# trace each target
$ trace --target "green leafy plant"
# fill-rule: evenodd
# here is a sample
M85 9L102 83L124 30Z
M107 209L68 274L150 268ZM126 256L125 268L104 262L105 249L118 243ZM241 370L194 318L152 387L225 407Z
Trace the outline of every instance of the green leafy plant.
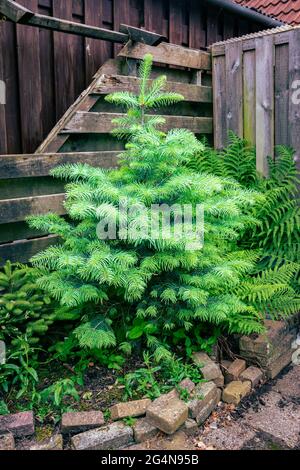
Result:
M111 95L106 100L129 109L126 116L116 120L116 135L127 139L126 149L120 158L121 164L119 170L105 170L84 164L64 165L52 171L53 176L66 180L66 208L71 223L54 214L32 217L29 222L31 227L59 235L62 240L60 245L50 247L33 258L32 263L42 272L37 284L65 308L81 310L81 319L74 333L82 347L106 350L130 343L130 347L138 350L145 345L154 355L156 362L172 358L172 344L169 340L173 333L183 329L182 346L187 348L189 354L199 346L196 331L200 334L199 325L211 325L213 330L247 333L263 331L263 314L237 296L235 292L247 273L253 269L259 256L257 252L235 250L235 242L246 229L257 222L248 210L261 196L253 191L244 189L234 180L195 171L186 164L205 148L188 129L174 129L164 134L158 127L164 122L162 117L147 113L153 108L181 101L181 96L163 92L166 77L160 77L149 85L152 57L146 56L140 68L140 92L138 96L125 92ZM153 204L166 204L170 207L188 204L192 207L191 231L178 239L174 230L174 212L171 216L172 232L170 238L159 234L140 236L137 225L145 226L145 215L139 217L129 216L126 237L122 236L123 217L119 212L120 201L125 199L129 207L145 207L148 216ZM186 250L186 244L195 241L196 209L198 205L203 205L205 221L205 242L202 249ZM119 236L103 240L97 237L97 227L104 227L115 222ZM181 348L180 338L176 347Z
M82 385L82 380L77 378L75 379L66 378L58 381L48 387L44 389L40 392L40 400L42 403L49 402L49 401L53 403L55 407L60 408L62 405L65 398L69 397L75 400L75 401L79 401L80 397L78 392L76 388L76 384Z
M124 399L146 397L153 399L159 397L162 393L166 393L174 389L178 390L180 396L184 399L188 399L190 394L179 386L181 381L188 378L196 384L202 381L202 375L199 367L194 364L187 362L177 358L172 358L162 362L159 366L155 362L155 358L144 351L143 357L144 367L138 368L134 371L127 374L119 380L125 386L124 395Z
M233 178L247 189L259 191L265 197L256 200L256 204L250 208L250 212L256 219L258 223L249 227L241 233L238 242L238 248L243 249L259 250L260 255L255 265L252 276L248 276L235 291L241 300L252 304L256 310L261 310L273 318L281 318L295 313L300 310L299 283L300 264L299 251L299 233L300 221L299 192L297 186L299 176L294 159L294 153L291 149L281 146L277 147L275 159L268 159L269 165L269 178L263 178L256 170L256 157L255 148L231 132L229 134L230 144L221 152L217 152L206 145L204 150L195 155L188 164L194 169L229 178Z
M18 338L25 334L30 344L35 344L39 342L40 337L46 333L54 320L55 316L49 296L37 285L38 274L36 269L20 264L13 264L8 261L0 271L0 339L6 341L8 346L10 345L18 347Z

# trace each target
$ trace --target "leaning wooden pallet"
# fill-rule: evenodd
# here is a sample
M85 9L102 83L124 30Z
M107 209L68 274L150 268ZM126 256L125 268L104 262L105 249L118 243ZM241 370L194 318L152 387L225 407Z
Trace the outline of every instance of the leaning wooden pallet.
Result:
M210 85L211 59L208 53L163 43L157 46L129 41L114 60L110 59L99 69L90 85L67 111L33 155L14 155L0 156L0 264L8 260L25 262L34 254L49 245L57 242L57 238L36 232L28 227L25 220L28 215L41 214L51 211L64 215L64 189L62 183L52 179L49 175L50 170L60 164L72 162L83 162L96 166L110 168L117 165L119 154L123 147L122 143L109 134L113 128L112 119L121 115L103 99L108 94L114 91L136 91L138 84L138 63L146 53L151 53L157 66L153 69L153 78L162 73L168 75L167 89L184 95L185 101L175 107L175 114L169 116L168 110L164 111L166 122L163 131L178 127L188 128L199 136L205 135L210 139L213 131L212 114L212 89Z

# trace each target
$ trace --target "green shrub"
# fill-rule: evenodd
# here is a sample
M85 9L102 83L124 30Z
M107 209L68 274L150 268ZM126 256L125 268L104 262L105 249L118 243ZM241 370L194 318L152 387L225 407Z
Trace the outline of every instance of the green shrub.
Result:
M149 89L147 81L150 75L152 62L151 56L146 56L140 70L141 80L139 97L127 92L110 95L108 101L129 108L126 117L116 120L116 136L127 138L126 151L122 154L120 169L108 171L83 164L64 165L54 170L52 174L69 182L66 187L66 206L71 223L54 214L30 218L31 227L59 235L63 243L47 249L33 258L32 262L42 273L37 285L68 309L81 309L81 321L74 333L82 348L110 348L146 345L155 355L156 360L171 358L170 336L178 338L175 350L186 347L189 354L198 347L205 325L209 325L208 336L216 328L230 332L249 333L262 331L262 315L247 300L241 301L236 292L246 274L254 268L258 252L237 250L236 244L241 232L257 222L248 210L261 195L243 188L232 179L200 173L187 167L187 162L203 150L203 146L192 133L184 129L174 129L167 133L160 132L159 127L164 121L162 117L147 113L150 109L180 101L182 96L162 92L167 77L157 78ZM117 221L119 229L124 222L118 211L118 203L125 197L130 207L142 204L149 210L152 204L191 204L195 216L196 204L203 204L205 216L205 241L203 249L186 250L186 243L191 241L189 232L186 239L178 239L173 232L170 238L156 237L131 237L131 229L137 229L136 219L130 218L128 236L109 240L99 240L95 230L100 221ZM195 217L192 217L191 228L195 229ZM145 223L142 216L138 224Z

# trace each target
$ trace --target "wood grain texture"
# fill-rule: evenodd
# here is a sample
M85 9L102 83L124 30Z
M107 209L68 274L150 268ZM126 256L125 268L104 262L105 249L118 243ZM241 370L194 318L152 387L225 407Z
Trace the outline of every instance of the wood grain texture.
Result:
M156 47L140 44L133 44L129 42L119 53L119 57L126 57L141 60L146 53L152 54L154 62L165 64L182 67L188 67L193 69L206 70L211 70L211 58L209 53L205 52L186 48L186 49L172 44L162 43Z
M268 177L268 166L267 157L274 157L274 46L273 35L256 38L256 153L257 171L263 175Z
M275 94L274 98L275 100L274 109L275 117L274 115L275 123L275 145L289 145L289 89L290 85L289 76L289 45L286 44L276 46L275 51L275 76L274 80Z
M300 169L300 110L299 95L300 73L300 29L296 29L289 33L289 80L290 78L289 87L290 92L289 101L289 144L295 151L295 157L297 164L297 168ZM294 94L298 89L298 92L296 96Z
M104 95L118 91L123 91L127 90L136 94L139 88L139 78L117 75L102 76L99 81L99 85L96 84L93 93L105 94ZM212 103L212 87L200 86L191 84L187 84L172 82L174 83L166 82L165 91L178 93L184 96L185 101L191 102ZM150 85L154 82L149 79L148 84Z
M255 60L255 51L249 51L244 53L243 58L243 135L246 140L254 146L256 142L256 131L255 114L256 105L255 103L256 99L255 78L256 80L255 67L256 67Z
M120 152L114 151L104 151L102 152L87 152L65 153L42 154L6 155L1 156L0 161L0 179L8 179L30 177L35 177L48 176L51 170L55 168L56 166L68 163L84 163L105 168L111 168L117 166L117 157Z
M108 113L86 112L77 112L66 125L62 132L70 134L73 133L81 134L88 133L88 134L95 133L106 134L111 132L116 126L112 123L112 119L122 117L124 114ZM160 127L164 132L176 128L186 128L197 134L208 134L212 133L212 118L204 117L171 116L164 116L166 123Z
M32 197L2 200L0 202L0 223L2 224L23 221L30 215L36 215L45 214L49 212L54 212L60 215L65 214L65 210L63 206L65 195L63 194L57 194L53 195L49 195Z
M0 265L4 265L7 260L14 262L20 262L24 263L28 261L34 255L52 245L59 243L59 238L55 236L48 236L30 240L22 240L7 244L0 245Z
M240 41L235 43L227 44L225 49L226 53L225 64L226 62L226 110L227 132L230 130L239 136L243 137L243 98L242 100L243 87L242 52L242 45ZM220 76L219 79L223 80Z
M226 67L225 56L218 57L213 57L213 98L214 120L214 142L215 148L220 149L224 148L226 146L227 138L226 103L226 83L225 79L226 73ZM220 79L221 76L224 79Z

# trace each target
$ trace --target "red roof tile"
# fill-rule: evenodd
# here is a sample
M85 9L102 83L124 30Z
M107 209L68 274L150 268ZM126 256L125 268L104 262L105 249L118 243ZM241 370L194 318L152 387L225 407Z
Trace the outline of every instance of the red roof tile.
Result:
M300 0L233 0L237 3L241 5L255 10L280 20L286 23L293 25L300 25Z

